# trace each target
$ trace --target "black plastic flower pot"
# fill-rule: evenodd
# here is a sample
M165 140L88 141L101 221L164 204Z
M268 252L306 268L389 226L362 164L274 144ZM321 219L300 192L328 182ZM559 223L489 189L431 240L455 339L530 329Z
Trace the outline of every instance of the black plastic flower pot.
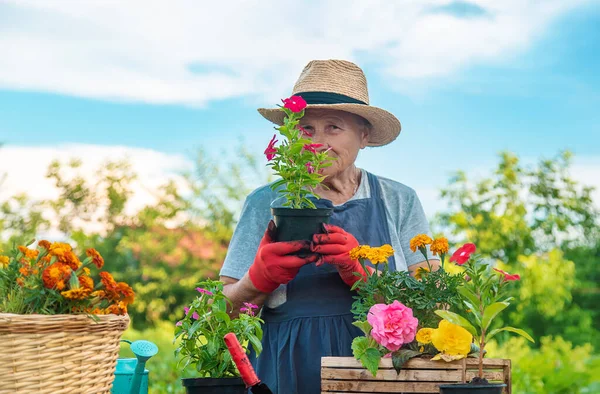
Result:
M302 209L282 208L271 208L275 224L277 228L277 241L312 240L313 234L322 233L322 223L328 223L330 217L333 212L333 208Z
M245 385L241 378L183 378L182 383L186 390L186 394L247 394L247 390Z
M473 384L468 383L464 384L446 384L440 385L440 394L502 394L504 387L506 387L506 384L498 384L494 383L486 384Z

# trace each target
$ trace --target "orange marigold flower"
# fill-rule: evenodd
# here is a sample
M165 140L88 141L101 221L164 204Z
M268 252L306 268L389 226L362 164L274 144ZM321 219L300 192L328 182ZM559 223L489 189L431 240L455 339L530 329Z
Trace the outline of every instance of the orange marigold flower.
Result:
M433 241L428 235L424 234L420 234L413 237L410 241L410 249L414 252L422 248L425 248L427 244L428 245L432 243Z
M62 257L67 252L73 251L70 245L66 243L60 243L56 242L51 244L49 251L50 254L57 257L58 258Z
M123 302L119 301L118 303L110 305L107 309L107 313L112 314L122 315L127 313L127 305Z
M19 271L23 276L27 276L29 275L29 271L27 267L21 267L20 269L19 267Z
M91 289L81 287L79 288L73 289L65 291L60 292L65 298L73 300L81 300L87 298L91 293Z
M49 250L51 246L51 243L49 241L45 240L42 240L38 242L38 247L43 248L47 250Z
M24 285L24 279L20 277L16 279L16 283L21 287L25 286Z
M88 249L87 249L86 253L88 257L92 257L92 261L95 266L99 269L103 268L104 263L104 259L103 258L99 253L99 252L92 248Z
M92 278L88 276L84 275L82 275L78 278L81 287L93 290L94 286L94 283Z
M112 275L108 272L104 271L105 272L100 272L101 281L103 285L106 292L109 293L113 294L118 292L118 288L117 284Z
M65 288L65 283L69 280L72 271L70 267L64 264L59 262L55 262L44 270L42 277L43 283L46 288L52 289L56 289L60 291Z
M443 237L441 237L436 239L431 243L430 249L433 255L438 255L447 254L449 249L449 246L447 238Z
M127 283L123 282L119 282L117 285L119 294L122 295L123 299L122 301L127 305L129 305L133 303L135 295L133 290Z
M81 266L81 263L78 257L71 251L66 251L63 256L59 257L59 261L63 262L75 271L76 270Z
M36 259L39 253L39 251L37 250L33 250L21 245L22 246L18 246L19 251L28 259Z

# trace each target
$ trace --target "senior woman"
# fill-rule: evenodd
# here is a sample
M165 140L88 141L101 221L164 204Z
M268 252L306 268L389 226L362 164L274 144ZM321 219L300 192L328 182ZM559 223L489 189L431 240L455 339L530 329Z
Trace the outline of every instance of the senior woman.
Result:
M247 197L220 274L225 286L225 292L231 299L237 311L245 301L261 306L264 321L263 354L252 360L258 375L276 394L320 394L320 361L322 356L352 356L351 341L362 332L352 325L351 307L353 300L352 284L359 279L352 272L364 273L359 262L350 258L349 251L359 244L380 245L391 244L395 252L389 261L389 269L414 272L427 264L421 255L410 250L409 241L416 234L429 233L429 226L419 200L414 190L394 180L376 176L354 165L360 150L368 146L383 146L395 140L401 129L400 122L389 112L369 105L366 79L362 70L352 62L337 60L319 60L308 63L294 86L293 95L302 96L308 105L300 124L314 142L322 144L336 160L324 172L324 185L314 191L323 198L318 202L335 208L325 234L316 234L311 241L274 242L276 228L271 218L270 205L278 196L268 185L258 188ZM277 124L283 122L283 113L277 109L258 109L265 118ZM436 268L440 261L430 259Z

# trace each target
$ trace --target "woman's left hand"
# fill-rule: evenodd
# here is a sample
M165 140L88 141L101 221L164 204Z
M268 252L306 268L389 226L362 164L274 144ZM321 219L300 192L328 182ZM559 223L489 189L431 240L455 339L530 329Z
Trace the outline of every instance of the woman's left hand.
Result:
M361 278L353 274L356 272L360 273L364 281L366 274L358 260L354 260L350 258L349 252L359 244L355 237L338 226L323 224L327 233L313 235L313 239L311 245L311 251L322 255L316 262L317 266L321 265L325 263L333 265L336 267L343 281L350 286Z

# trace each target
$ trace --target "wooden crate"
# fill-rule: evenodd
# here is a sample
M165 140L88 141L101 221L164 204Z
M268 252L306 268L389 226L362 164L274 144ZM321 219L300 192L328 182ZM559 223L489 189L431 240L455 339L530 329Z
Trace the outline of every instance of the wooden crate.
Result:
M323 357L321 364L321 393L439 393L439 384L468 382L478 374L478 360L471 358L451 362L439 361L433 361L423 358L415 358L408 361L398 375L393 368L391 359L385 358L381 360L379 369L376 377L363 367L361 363L352 357ZM507 385L503 393L511 394L511 361L506 359L484 359L484 376L489 382L503 383Z

